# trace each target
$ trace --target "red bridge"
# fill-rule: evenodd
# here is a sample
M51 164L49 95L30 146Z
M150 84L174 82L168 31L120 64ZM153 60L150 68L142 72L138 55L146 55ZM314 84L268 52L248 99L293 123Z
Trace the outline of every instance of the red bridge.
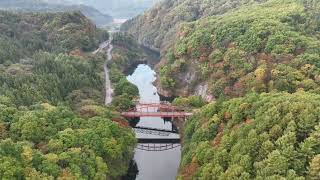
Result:
M124 117L130 118L149 117L153 117L172 118L185 118L192 115L192 113L188 112L186 112L180 108L174 106L167 102L162 102L158 103L137 103L135 108L131 109L127 112L123 112L120 114Z

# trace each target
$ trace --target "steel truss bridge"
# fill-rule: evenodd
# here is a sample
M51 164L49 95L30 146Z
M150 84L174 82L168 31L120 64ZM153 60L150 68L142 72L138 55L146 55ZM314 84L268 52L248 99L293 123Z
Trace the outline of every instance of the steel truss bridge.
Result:
M179 144L143 144L139 143L136 148L139 150L145 151L154 152L166 151L174 149L181 147L181 145Z
M154 152L171 150L180 147L180 138L138 138L138 144L136 148L140 150L147 151L152 151ZM135 127L134 130L138 133L148 134L161 136L163 137L168 136L171 134L179 134L178 131L172 130L159 129L142 127Z

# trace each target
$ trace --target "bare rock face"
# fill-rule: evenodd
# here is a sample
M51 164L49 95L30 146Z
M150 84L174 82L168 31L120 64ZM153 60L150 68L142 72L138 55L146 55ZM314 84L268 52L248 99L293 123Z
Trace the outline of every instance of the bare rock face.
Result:
M209 91L208 86L209 86L207 82L203 83L202 83L196 86L195 91L195 95L201 96L203 99L209 102L213 100L214 99L210 92Z
M190 71L184 74L180 74L179 78L177 82L179 82L176 87L179 87L172 90L170 89L166 89L160 85L159 77L157 77L157 79L154 83L154 84L157 88L159 94L165 97L184 96L196 95L201 97L206 100L209 101L213 100L213 98L208 87L209 87L208 82L203 82L199 84L198 84L194 87L192 87L192 81L193 83L196 79L196 73L192 71Z

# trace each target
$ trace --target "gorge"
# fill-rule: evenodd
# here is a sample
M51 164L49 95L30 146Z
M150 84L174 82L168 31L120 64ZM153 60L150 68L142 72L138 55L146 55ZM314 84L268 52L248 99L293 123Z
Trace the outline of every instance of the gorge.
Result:
M262 179L320 180L320 2L315 0L163 0L143 13L123 23L119 31L107 32L79 11L31 11L19 9L18 4L0 12L0 179L57 179L160 180L164 179L191 180ZM135 13L142 11L128 7L130 0L121 0L122 4L113 4ZM69 5L66 1L41 0L36 2ZM85 1L90 3L98 2L107 6L109 1ZM35 2L34 0L18 0L17 2ZM111 7L96 7L103 10ZM84 1L69 0L80 3Z
M282 1L270 0L257 1L205 0L195 1L184 0L180 1L164 1L143 14L128 21L121 27L122 31L132 35L139 43L161 52L161 62L156 66L157 78L156 85L159 93L166 96L182 96L173 102L183 106L196 104L190 96L198 95L210 103L203 107L186 122L183 138L182 158L177 179L288 179L292 178L303 179L319 177L316 172L318 165L320 146L314 140L319 137L319 119L316 111L311 112L315 105L313 100L317 98L319 91L318 67L319 57L319 2L312 0L286 0ZM303 147L307 144L312 155L306 155ZM313 117L307 118L303 112L310 112ZM295 114L302 114L298 118Z

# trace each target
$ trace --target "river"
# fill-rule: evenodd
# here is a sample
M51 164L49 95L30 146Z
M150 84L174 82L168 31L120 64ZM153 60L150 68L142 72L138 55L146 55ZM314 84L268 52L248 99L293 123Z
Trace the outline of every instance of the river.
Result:
M135 152L134 159L137 164L139 172L137 176L136 180L172 180L176 179L176 177L180 161L181 152L181 148L179 147L174 149L165 151L156 152L152 152L144 151L136 149ZM135 69L134 73L128 76L127 79L138 87L140 96L140 102L160 102L160 98L157 92L156 87L152 84L156 78L155 76L156 74L154 70L152 70L150 66L141 64ZM172 128L172 123L167 121L166 122L161 118L151 118L141 118L137 126L171 130ZM143 134L136 131L136 137L147 138L165 138L162 136L147 134ZM167 138L177 138L180 136L175 134L170 134Z

